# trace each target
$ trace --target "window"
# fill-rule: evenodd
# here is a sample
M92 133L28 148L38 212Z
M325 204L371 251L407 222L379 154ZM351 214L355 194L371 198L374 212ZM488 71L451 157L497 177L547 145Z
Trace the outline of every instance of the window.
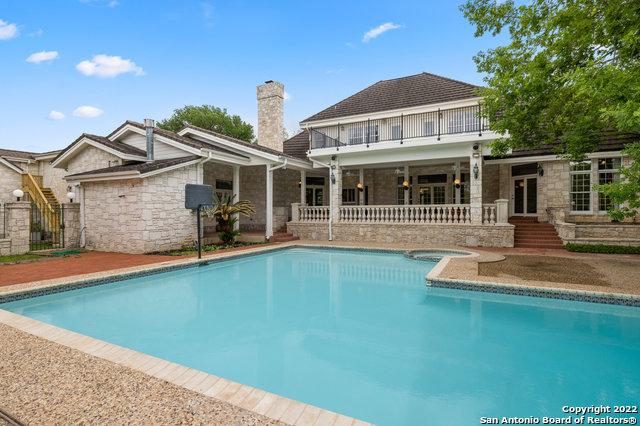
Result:
M468 132L472 132L479 131L480 129L480 120L477 114L473 111L467 111L465 114L465 131Z
M401 131L401 126L399 125L392 125L391 130L391 139L394 140L398 140L402 138Z
M356 189L354 188L343 188L342 191L342 203L345 204L355 204L356 202Z
M447 175L448 174L444 173L443 174L439 174L421 175L418 176L418 184L444 183L448 182L447 181Z
M470 204L470 189L469 185L470 179L470 173L460 173L460 204ZM452 193L455 194L455 183L453 183ZM454 178L455 180L455 175Z
M370 125L364 124L357 124L349 127L349 144L358 144L374 142L379 142L379 128L378 124L368 124Z
M570 190L571 210L577 212L586 212L591 211L591 161L583 161L581 162L574 162L570 164Z
M233 190L233 184L232 180L224 180L216 179L215 183L216 185L216 189L219 190Z
M598 184L604 184L614 182L619 180L619 170L621 163L621 158L605 158L598 160ZM598 198L599 211L606 211L610 208L615 207L610 198L603 194L599 193Z
M511 167L511 176L515 176L536 175L538 172L538 163L527 163L525 164L515 165Z
M461 111L451 111L448 117L448 133L460 133L464 131L464 113Z
M363 128L359 126L353 126L349 128L349 143L350 145L355 144L362 144L363 142Z
M423 132L424 136L431 136L435 134L435 129L434 122L432 121L425 121L423 124Z

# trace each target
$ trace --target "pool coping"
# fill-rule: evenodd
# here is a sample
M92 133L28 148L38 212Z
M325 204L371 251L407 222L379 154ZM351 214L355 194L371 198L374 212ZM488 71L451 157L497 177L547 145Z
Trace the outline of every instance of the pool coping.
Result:
M636 307L640 307L640 296L629 294L610 292L603 292L553 287L547 287L532 285L500 283L485 281L460 279L441 276L445 268L454 257L445 255L427 275L426 280L426 286L462 290L467 290L502 294L566 300Z

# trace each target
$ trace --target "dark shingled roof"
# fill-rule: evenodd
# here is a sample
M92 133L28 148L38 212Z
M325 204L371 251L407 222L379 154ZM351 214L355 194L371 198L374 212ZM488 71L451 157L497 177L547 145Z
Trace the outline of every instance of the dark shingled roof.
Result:
M322 111L302 121L301 123L377 112L459 100L477 97L476 90L479 86L424 72L420 74L393 79L380 81Z
M616 133L612 132L603 134L595 152L607 152L620 151L628 144L635 142L640 141L640 134L626 133ZM511 154L504 157L485 156L484 158L488 160L492 159L507 158L516 158L557 154L556 149L560 145L556 144L550 144L548 145L543 145L533 148L522 148L513 150Z
M193 155L195 156L190 156L170 159L158 160L149 163L145 162L140 162L103 168L84 172L66 176L66 178L73 177L78 177L90 175L106 174L119 172L136 171L143 174L173 166L188 162L194 160L200 159L202 157Z
M35 155L40 155L36 153L23 151L6 149L0 149L0 157L22 158L24 159L31 160L35 159Z
M284 153L290 156L298 158L305 160L308 160L306 152L309 150L309 130L304 130L287 140L283 144L283 149Z
M251 148L256 150L275 155L292 158L293 159L300 160L301 158L290 155L258 144L254 143L247 142L243 140L238 139L222 134L206 129L191 125L187 125L182 129L189 128L201 131L210 135L218 137L227 141L231 142Z
M57 160L61 156L82 139L86 138L115 150L124 154L146 157L146 152L144 151L129 145L117 142L112 141L105 137L91 134L83 133L67 147L60 151L53 161Z

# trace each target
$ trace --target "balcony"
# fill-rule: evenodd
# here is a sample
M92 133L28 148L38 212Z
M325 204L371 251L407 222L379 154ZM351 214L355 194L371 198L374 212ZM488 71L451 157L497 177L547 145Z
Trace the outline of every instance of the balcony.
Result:
M475 133L481 136L483 131L489 130L488 121L481 116L481 105L474 105L465 107L446 109L440 109L428 112L395 116L391 117L335 125L310 129L310 149L335 148L354 145L367 145L390 141L402 141L420 138L435 137L439 140L444 135L469 134Z

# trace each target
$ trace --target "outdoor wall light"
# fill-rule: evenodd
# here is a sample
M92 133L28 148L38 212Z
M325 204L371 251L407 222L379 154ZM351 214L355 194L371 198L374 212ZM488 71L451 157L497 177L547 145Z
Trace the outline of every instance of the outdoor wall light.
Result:
M541 164L539 163L538 162L537 168L537 172L540 177L544 176L544 170Z
M461 185L461 182L459 178L455 178L454 181L455 187L456 189L460 189Z
M24 192L23 191L19 189L15 189L12 193L14 197L16 197L18 202L22 200L20 199L24 196Z
M479 173L479 168L477 163L475 163L473 169L473 173L474 179L478 179Z
M302 184L301 180L299 180L298 185L299 188L301 188L301 184Z
M358 182L356 186L356 187L361 193L364 189L364 186L362 182Z
M410 183L406 180L404 181L403 181L402 185L404 190L408 190L410 186Z
M334 184L336 183L336 177L333 171L332 171L330 175L331 183Z
M73 201L75 197L75 193L71 191L66 194L70 201L70 203L73 203Z

